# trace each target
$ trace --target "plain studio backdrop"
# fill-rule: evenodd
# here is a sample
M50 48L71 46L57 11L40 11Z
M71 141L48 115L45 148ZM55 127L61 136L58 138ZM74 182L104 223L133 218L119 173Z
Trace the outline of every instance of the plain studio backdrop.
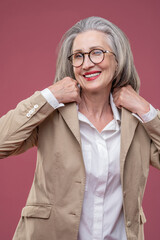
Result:
M54 78L58 44L64 32L79 20L91 16L100 16L106 18L120 27L126 34L130 41L134 57L135 64L141 80L141 87L140 94L145 98L156 108L160 108L159 96L160 88L160 66L159 62L160 56L160 50L159 46L160 40L160 0L154 0L82 0L78 1L74 0L58 0L0 0L0 117L9 110L15 108L18 102L30 96L37 90L41 90L49 86L53 82ZM36 162L36 147L21 155L0 160L0 240L11 240L21 213L21 209L25 204L33 179ZM143 204L144 211L146 215L147 221L145 225L145 232L146 240L158 240L160 236L160 229L159 225L160 219L159 209L160 195L159 185L160 177L158 170L151 167Z

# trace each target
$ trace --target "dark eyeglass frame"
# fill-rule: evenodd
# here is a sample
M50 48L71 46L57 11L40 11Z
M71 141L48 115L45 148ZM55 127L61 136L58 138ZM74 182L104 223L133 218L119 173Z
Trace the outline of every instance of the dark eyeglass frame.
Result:
M114 52L108 50L96 49L92 49L91 51L82 53L83 52L79 52L71 54L68 58L69 61L71 62L72 66L77 67L77 68L83 65L85 57L84 59L84 56L87 54L89 58L92 63L97 64L101 63L104 59L105 53L110 53L114 55L117 62L116 55ZM94 51L96 50L101 51L103 53L103 57L101 61L97 63L96 63L91 59L90 54ZM78 54L79 53L83 56L83 60L81 64L77 66L74 66L72 60L72 56L76 54Z

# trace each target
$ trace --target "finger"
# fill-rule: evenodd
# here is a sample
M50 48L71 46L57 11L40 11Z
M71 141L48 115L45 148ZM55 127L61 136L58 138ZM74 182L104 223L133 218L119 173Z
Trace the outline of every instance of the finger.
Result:
M121 93L117 92L112 95L113 97L113 101L116 102L117 102L118 98L119 98L120 94Z
M121 88L114 88L113 93L114 94L115 94L121 91Z
M77 86L78 90L77 88L77 93L76 102L79 104L81 102L80 91L80 87Z
M115 103L116 107L120 109L122 108L122 106L118 101L116 102Z
M122 106L120 105L118 106L117 107L117 108L122 109Z
M79 94L77 97L76 103L77 101L77 104L80 104L81 100L81 98Z

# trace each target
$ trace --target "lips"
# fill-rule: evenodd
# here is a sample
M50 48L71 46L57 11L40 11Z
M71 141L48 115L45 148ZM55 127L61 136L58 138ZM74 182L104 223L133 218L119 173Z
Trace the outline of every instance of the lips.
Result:
M100 71L91 71L93 72L88 72L83 75L86 80L89 81L95 80L101 73Z

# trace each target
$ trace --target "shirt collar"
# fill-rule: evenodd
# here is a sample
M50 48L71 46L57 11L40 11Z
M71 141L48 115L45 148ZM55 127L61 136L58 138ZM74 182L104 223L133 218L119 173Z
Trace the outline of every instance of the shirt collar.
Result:
M111 93L110 94L110 103L113 114L114 120L115 120L120 123L121 122L121 118L120 113L115 104L113 100L113 97ZM83 114L78 111L78 117L80 121L82 121L90 123L90 122ZM77 111L78 109L78 104L77 106Z
M113 114L114 119L120 122L121 122L121 118L120 113L113 100L113 97L111 93L110 94L110 103Z

